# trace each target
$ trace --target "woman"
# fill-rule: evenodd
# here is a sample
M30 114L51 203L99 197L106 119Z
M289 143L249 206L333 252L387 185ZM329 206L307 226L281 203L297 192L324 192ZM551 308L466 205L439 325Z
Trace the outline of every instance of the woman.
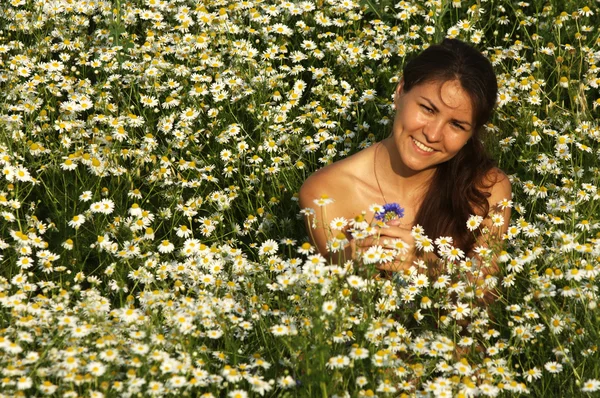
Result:
M484 124L489 120L496 102L497 82L491 63L478 51L459 40L446 39L440 44L431 46L405 65L402 77L394 93L395 116L391 136L351 156L320 169L306 180L299 193L301 208L314 208L318 229L311 228L313 215L307 221L309 235L321 254L329 258L326 227L336 216L350 220L375 203L399 203L404 209L404 218L387 222L387 227L380 230L381 237L400 238L410 244L415 243L410 233L411 227L419 223L430 238L449 236L453 238L453 245L470 255L477 242L472 232L467 229L466 223L469 216L475 214L485 217L502 200L511 198L510 180L495 165L485 152L480 139ZM376 243L381 244L384 240L367 239L356 243L346 230L342 230L350 242L345 249L345 259L355 256L357 247L365 248ZM382 265L381 270L407 270L415 258L414 253L407 258ZM326 206L316 206L314 200L323 197L333 198L334 202ZM510 218L510 207L502 211L506 223L499 233L505 232ZM372 211L366 213L366 220L371 220L374 215ZM334 236L341 231L332 231Z

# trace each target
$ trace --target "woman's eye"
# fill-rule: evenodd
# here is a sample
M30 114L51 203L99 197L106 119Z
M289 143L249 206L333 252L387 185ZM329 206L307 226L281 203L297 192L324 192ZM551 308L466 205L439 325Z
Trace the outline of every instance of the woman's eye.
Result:
M454 126L462 130L465 130L463 126L457 123L454 123Z
M427 111L428 113L432 113L433 111L433 110L425 105L421 104L421 107Z

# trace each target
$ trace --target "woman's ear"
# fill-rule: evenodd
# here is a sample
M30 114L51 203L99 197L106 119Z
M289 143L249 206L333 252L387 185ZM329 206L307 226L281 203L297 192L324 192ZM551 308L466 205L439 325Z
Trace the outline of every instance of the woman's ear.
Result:
M396 95L398 95L402 94L403 87L404 85L404 81L403 76L399 81L397 86L396 89Z
M394 95L394 104L397 108L399 101L399 99L403 92L404 81L403 78L401 78L395 90Z

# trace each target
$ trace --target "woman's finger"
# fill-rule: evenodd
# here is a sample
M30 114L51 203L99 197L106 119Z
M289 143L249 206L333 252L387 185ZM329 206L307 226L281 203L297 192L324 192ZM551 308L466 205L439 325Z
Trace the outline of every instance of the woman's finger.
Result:
M388 249L401 249L405 247L411 245L402 237L391 236L385 235L380 235L378 236L370 236L363 239L356 240L355 244L357 248L358 247L368 247L378 245Z
M378 234L380 235L384 235L390 237L405 238L411 236L411 230L397 226L386 226L388 227L378 229Z
M410 269L411 264L409 264L405 261L404 261L400 259L392 261L381 264L377 264L376 267L378 269L384 271L399 272L404 271Z

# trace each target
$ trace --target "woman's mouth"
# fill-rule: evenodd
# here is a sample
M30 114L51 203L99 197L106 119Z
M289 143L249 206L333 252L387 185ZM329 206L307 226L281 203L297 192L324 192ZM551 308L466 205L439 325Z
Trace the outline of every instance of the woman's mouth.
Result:
M434 149L427 146L422 143L411 137L413 142L418 149L422 151L427 153L431 153L435 151Z

